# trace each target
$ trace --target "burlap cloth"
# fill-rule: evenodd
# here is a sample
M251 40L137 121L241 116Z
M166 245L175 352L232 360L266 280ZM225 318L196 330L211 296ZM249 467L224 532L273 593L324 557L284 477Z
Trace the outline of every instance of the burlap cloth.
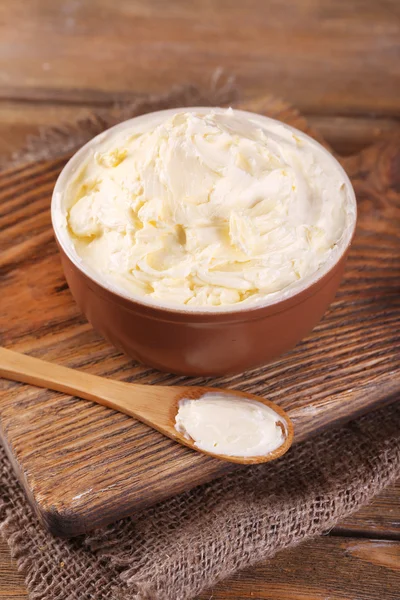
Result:
M360 507L400 475L400 407L397 403L292 448L284 457L273 463L248 468L183 494L92 534L68 541L54 538L43 530L29 508L2 448L0 448L0 529L24 575L31 599L40 600L182 600L196 596L199 592L236 571L270 557L279 551L332 528L338 520ZM24 155L12 157L14 163L21 159L53 156L80 145L102 128L120 119L151 109L179 105L222 103L231 99L230 85L224 88L219 85L205 95L192 87L175 91L164 97L146 99L85 120L79 124L43 134L41 138L32 141Z

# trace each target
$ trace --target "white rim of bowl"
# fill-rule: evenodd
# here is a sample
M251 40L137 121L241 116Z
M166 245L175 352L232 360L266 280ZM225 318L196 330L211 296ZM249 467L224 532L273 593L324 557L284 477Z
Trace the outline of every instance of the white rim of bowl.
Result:
M53 230L56 238L66 255L76 267L99 286L127 300L143 306L172 313L200 315L213 314L233 314L256 311L267 307L271 307L296 296L319 281L335 267L348 249L354 236L357 220L357 204L354 190L347 174L341 165L331 153L318 142L303 132L279 120L255 113L238 109L233 109L235 113L246 116L254 121L259 121L261 126L270 123L279 124L306 140L325 154L331 161L342 175L348 194L348 201L354 210L353 223L349 222L343 235L337 247L338 251L334 259L326 261L318 270L287 289L272 294L263 301L248 305L237 306L237 304L221 306L181 306L170 303L156 302L145 297L133 295L109 281L85 264L76 252L72 241L66 230L60 227L60 222L63 218L62 203L63 194L72 176L81 165L85 156L97 142L102 142L108 136L144 121L181 112L196 112L202 114L206 114L211 112L222 113L226 112L227 108L219 107L179 107L144 114L122 122L108 129L91 139L76 152L65 165L57 179L53 192L51 203L51 217Z

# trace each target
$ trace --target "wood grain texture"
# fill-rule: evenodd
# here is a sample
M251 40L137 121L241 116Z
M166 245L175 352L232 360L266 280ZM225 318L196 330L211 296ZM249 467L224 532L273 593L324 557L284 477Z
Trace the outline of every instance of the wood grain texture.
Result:
M51 127L59 127L61 124L70 123L87 116L90 112L87 107L66 104L56 105L48 103L39 104L28 102L16 102L0 101L0 163L3 156L5 161L15 152L24 147L29 137L38 135L42 129L47 129Z
M400 587L400 542L381 540L360 540L356 538L329 538L325 537L309 542L291 551L284 551L266 563L238 574L199 596L197 600L328 600L398 600L398 591ZM9 556L7 547L0 541L0 570L2 574L0 593L0 598L6 600L29 600L23 578L17 571Z
M6 158L24 146L28 137L38 135L39 131L50 127L57 127L65 123L71 123L86 116L90 113L90 109L85 105L76 104L26 101L0 101L0 162L2 157ZM396 133L400 134L400 119L394 118L370 116L366 117L356 115L352 116L306 114L307 120L312 128L318 130L331 147L341 155L348 155L356 153L372 143L390 138ZM92 103L92 109L97 105ZM112 105L108 102L105 107Z
M36 133L38 126L59 125L95 105L107 106L121 94L130 97L138 91L165 90L169 82L208 81L211 68L223 65L235 74L248 95L265 91L278 93L300 105L310 121L340 154L358 152L364 145L391 134L399 124L399 4L397 0L378 2L371 0L348 2L329 0L299 0L295 9L289 0L281 2L201 2L185 2L184 15L174 29L171 22L184 2L174 0L164 3L156 0L112 3L108 0L85 2L39 0L29 4L19 0L0 5L0 153L7 154L20 148L27 134ZM287 555L283 566L287 578L271 590L272 577L260 567L247 573L233 597L250 599L272 597L276 600L299 600L297 579L289 576L291 571L299 573L302 581L311 575L313 583L306 593L306 600L337 599L337 589L342 591L341 600L350 600L341 583L344 576L353 590L361 584L357 600L375 600L378 589L380 600L387 600L388 570L373 566L375 575L366 584L359 569L350 568L349 559L330 564L330 582L327 594L326 571L321 566L329 552L324 537L314 554L314 564L310 564L306 545ZM398 531L400 487L387 491L357 515L346 520L345 527L366 536ZM36 336L45 335L47 348L57 340L62 324L62 311L74 305L64 301L68 293L60 275L54 272L58 281L43 292L30 280L30 290L22 298L29 313L35 313L30 304L37 302L36 312L41 310L41 299L49 290L61 305L56 316L48 315L47 331L43 325ZM0 599L27 600L21 577L12 568L8 553L0 540ZM40 353L40 344L33 334L28 338L23 334L26 323L20 328L14 343L16 348ZM171 18L163 20L163 27L150 26L146 45L135 34L139 27L146 27L161 3L159 22L168 10ZM230 10L229 25L235 36L243 21L248 29L232 43L221 21ZM245 6L261 15L255 34L257 49L248 40L254 33L251 27L253 16L245 14ZM94 337L92 344L85 347L101 360L102 342ZM73 365L74 356L61 348L53 357ZM232 598L231 581L217 591L220 598ZM192 25L191 39L182 46L184 23ZM118 359L109 352L108 370L117 369ZM72 311L69 316L77 332L76 314ZM199 41L204 28L208 34L202 46ZM211 42L217 36L220 40L216 51ZM181 44L187 64L182 68ZM216 24L212 18L216 10L220 17ZM291 36L294 20L298 33ZM21 266L20 272L24 277L28 268ZM104 21L111 24L104 33ZM49 252L44 242L41 251ZM82 320L80 334L86 328ZM86 52L77 56L80 47ZM394 590L400 587L394 580Z
M256 567L240 573L199 596L196 600L365 600L398 600L400 585L400 542L381 540L362 540L355 538L346 538L322 537L291 550L283 551L271 560ZM0 599L9 600L29 600L22 576L16 571L15 563L11 562L6 546L0 540L0 571L2 575L0 591Z
M398 141L369 149L360 156L343 160L353 179L359 199L359 225L346 276L334 305L312 335L281 359L265 367L241 375L211 380L189 379L160 373L134 363L114 350L97 335L79 314L65 283L50 226L49 203L54 180L65 161L58 159L7 171L0 176L0 273L2 277L2 317L0 343L4 346L96 374L143 383L224 385L266 396L287 410L294 423L297 441L383 402L392 401L399 390L400 334L396 326L400 315L398 287L400 264L398 225L400 211L396 164L400 157ZM48 528L57 534L72 535L105 523L231 470L233 466L189 451L123 415L73 398L8 382L1 382L3 390L0 409L1 435L34 508ZM305 121L279 102L268 99L262 104L264 111L280 115L304 127Z
M22 574L17 571L16 563L11 558L8 547L5 542L0 537L0 600L28 600L28 597Z
M400 542L383 540L378 541L328 537L314 540L292 550L287 550L280 553L267 563L240 573L199 596L197 600L248 600L253 598L260 600L398 600L400 587Z
M256 401L260 407L264 405L273 411L282 439L279 446L265 454L249 456L231 455L198 448L195 442L177 430L175 424L181 400L198 400L209 394L221 393L220 389L202 386L170 386L145 385L116 381L110 378L99 377L60 365L0 347L0 377L13 381L60 392L95 402L100 405L125 414L149 426L175 441L193 450L228 461L239 464L258 464L275 460L287 452L292 444L294 432L292 424L281 407L264 398L236 390L230 390L226 397L230 400L234 396L237 400Z
M290 551L283 552L275 558L222 583L213 591L203 594L201 600L224 599L231 598L247 600L302 600L302 596L297 596L299 583L307 589L303 594L303 600L339 600L375 600L377 586L382 592L380 600L390 600L391 596L383 596L389 584L400 588L398 565L394 564L394 569L389 568L386 561L384 568L375 564L372 568L374 572L358 588L363 569L368 566L368 562L361 563L362 559L349 556L349 549L360 542L354 535L364 535L362 547L364 554L374 553L376 562L377 547L372 537L380 540L397 539L400 533L400 481L381 492L371 503L343 521L330 533L340 536L346 531L347 538L351 538L350 532L353 528L353 538L346 540L339 538L333 544L328 536L319 538ZM0 539L0 599L9 600L28 600L22 574L17 572L15 561L11 559L8 548ZM359 595L347 597L344 592L342 569L346 571L347 588L356 589ZM382 546L380 552L381 558L390 554L395 546ZM326 568L326 555L329 559L331 568ZM397 538L392 537L395 532Z
M272 92L293 102L305 113L398 116L400 105L400 9L397 0L378 2L374 0L304 0L300 2L285 0L234 2L230 0L174 0L169 2L134 0L87 2L41 0L33 3L15 0L0 4L0 38L3 46L0 55L1 96L6 99L83 103L100 103L122 93L158 91L186 81L205 83L215 69L222 68L235 75L240 86L249 95Z
M357 512L347 517L332 530L330 534L344 536L358 536L373 539L390 539L400 541L400 479L399 481L374 498L372 502L362 508Z
M379 118L372 115L368 117L325 115L307 114L307 120L313 128L320 132L323 137L338 154L344 156L358 153L368 146L381 141L389 140L395 135L400 135L400 119L394 118Z

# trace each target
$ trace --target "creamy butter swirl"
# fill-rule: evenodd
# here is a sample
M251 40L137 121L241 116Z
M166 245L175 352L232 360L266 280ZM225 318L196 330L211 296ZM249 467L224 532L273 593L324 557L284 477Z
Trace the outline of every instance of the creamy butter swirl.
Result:
M280 416L273 409L259 401L235 396L226 392L208 392L199 399L184 399L180 400L175 421L175 429L187 439L192 439L198 449L218 455L241 457L254 457L267 455L279 448L284 442L287 434L286 425Z
M331 258L354 215L343 173L331 157L306 137L277 122L266 120L266 125L246 114L228 109L201 113L194 110L169 115L155 125L150 120L139 128L119 130L100 141L95 152L88 157L68 188L67 225L76 251L83 261L106 280L122 288L135 297L145 297L157 303L179 306L208 307L257 304L276 294L289 290L300 280L313 274Z

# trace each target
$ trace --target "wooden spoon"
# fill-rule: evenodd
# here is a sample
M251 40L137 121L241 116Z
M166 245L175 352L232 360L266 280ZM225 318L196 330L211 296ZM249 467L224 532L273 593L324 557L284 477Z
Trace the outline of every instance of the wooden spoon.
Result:
M267 462L283 455L291 446L293 438L293 426L285 411L272 402L249 393L232 390L223 390L216 388L193 386L161 386L126 383L93 375L55 364L2 348L0 348L0 377L54 390L89 400L129 415L164 434L175 441L192 449L217 458L237 463L247 464ZM241 457L216 454L202 450L194 445L194 441L185 437L175 429L175 421L179 401L183 399L198 399L210 392L254 400L269 407L280 416L282 423L278 423L285 435L282 445L268 454L260 456Z

